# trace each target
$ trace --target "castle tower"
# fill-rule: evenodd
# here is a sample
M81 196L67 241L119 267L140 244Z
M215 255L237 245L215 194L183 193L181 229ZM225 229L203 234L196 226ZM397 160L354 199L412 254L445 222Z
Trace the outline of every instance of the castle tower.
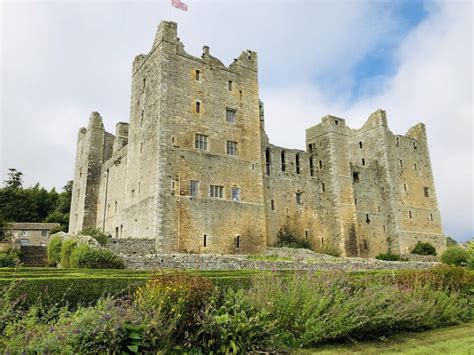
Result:
M345 124L345 120L334 116L326 116L322 118L322 123L306 130L306 145L312 147L314 163L320 178L318 189L321 196L321 207L324 212L321 215L325 229L326 241L331 242L342 251L345 256L359 256L359 243L357 237L355 215L355 207L352 186L352 179L349 161L348 146L348 138L350 130Z
M78 134L76 155L75 172L72 196L69 229L70 234L79 232L85 228L96 226L98 193L101 175L101 169L104 157L106 135L102 121L102 118L98 112L94 112L90 115L88 127L80 129Z

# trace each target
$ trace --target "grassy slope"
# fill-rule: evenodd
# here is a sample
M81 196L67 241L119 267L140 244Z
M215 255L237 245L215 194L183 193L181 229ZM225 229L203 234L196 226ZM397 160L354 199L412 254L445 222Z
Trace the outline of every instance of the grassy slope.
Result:
M474 355L474 322L435 330L416 333L415 332L398 334L384 341L363 342L338 345L327 345L319 348L308 350L300 350L294 353L301 355L314 354L397 354L423 355L425 354L436 355L440 354L461 355Z

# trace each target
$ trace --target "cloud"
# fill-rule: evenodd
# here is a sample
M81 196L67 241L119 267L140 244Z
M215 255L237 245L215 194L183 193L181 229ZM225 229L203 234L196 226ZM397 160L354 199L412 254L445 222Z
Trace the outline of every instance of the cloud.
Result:
M443 219L446 234L464 240L473 236L473 179L472 120L473 116L472 91L472 5L467 2L449 2L430 7L428 17L404 39L396 53L399 66L394 77L381 77L378 91L374 96L360 98L354 102L327 100L322 93L322 88L309 85L275 89L269 87L262 89L266 110L266 127L271 140L278 145L304 148L304 129L319 122L319 117L329 113L346 118L349 125L355 128L360 127L372 111L381 108L386 109L391 130L397 134L405 134L410 127L420 121L427 124L430 153L440 209ZM371 82L376 88L378 82Z
M7 168L14 167L24 172L27 186L38 182L46 186L59 188L72 178L77 130L86 124L90 111L99 111L104 118L106 128L112 132L116 121L128 121L130 96L131 64L135 55L149 51L160 19L171 19L177 22L179 35L188 52L199 56L203 45L209 45L212 53L228 65L242 50L251 49L258 51L260 91L266 110L266 126L271 141L283 146L304 148L304 129L318 123L320 118L329 113L345 117L351 126L358 127L378 107L386 108L392 130L402 134L417 121L427 122L435 181L447 233L456 236L472 232L472 184L472 132L472 66L472 6L469 2L427 3L425 20L412 32L401 13L398 2L307 2L212 2L187 0L190 11L186 13L175 9L165 2L1 2L1 129L0 136L1 174L5 177ZM393 51L396 68L391 68L389 76L377 71L378 76L357 81L358 66L367 56L388 47ZM354 98L352 90L355 82L364 96Z

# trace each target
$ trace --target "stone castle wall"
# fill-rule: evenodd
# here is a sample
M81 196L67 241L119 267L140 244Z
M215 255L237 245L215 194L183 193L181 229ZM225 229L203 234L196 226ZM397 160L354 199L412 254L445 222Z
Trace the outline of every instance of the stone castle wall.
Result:
M206 45L200 58L189 55L177 36L177 25L171 22L161 22L149 54L138 55L133 62L130 123L117 123L115 135L105 132L99 113L92 113L88 127L79 131L71 213L70 232L75 233L88 226L97 226L117 238L142 238L155 240L155 249L160 252L221 253L257 253L274 244L279 231L285 229L300 238L310 241L313 247L336 246L347 256L373 256L386 251L405 254L412 249L417 240L429 241L441 250L445 246L432 175L424 125L418 124L404 136L395 136L389 131L384 110L375 112L361 129L351 130L342 118L325 116L321 123L306 130L306 151L273 146L265 135L263 104L259 101L257 53L246 50L227 67L211 54Z

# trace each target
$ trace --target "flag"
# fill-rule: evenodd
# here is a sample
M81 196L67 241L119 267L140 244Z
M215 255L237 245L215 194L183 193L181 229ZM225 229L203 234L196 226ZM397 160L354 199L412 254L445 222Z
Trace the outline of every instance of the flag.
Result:
M172 6L173 6L184 11L186 11L188 10L188 6L186 4L179 0L171 0L171 2Z

